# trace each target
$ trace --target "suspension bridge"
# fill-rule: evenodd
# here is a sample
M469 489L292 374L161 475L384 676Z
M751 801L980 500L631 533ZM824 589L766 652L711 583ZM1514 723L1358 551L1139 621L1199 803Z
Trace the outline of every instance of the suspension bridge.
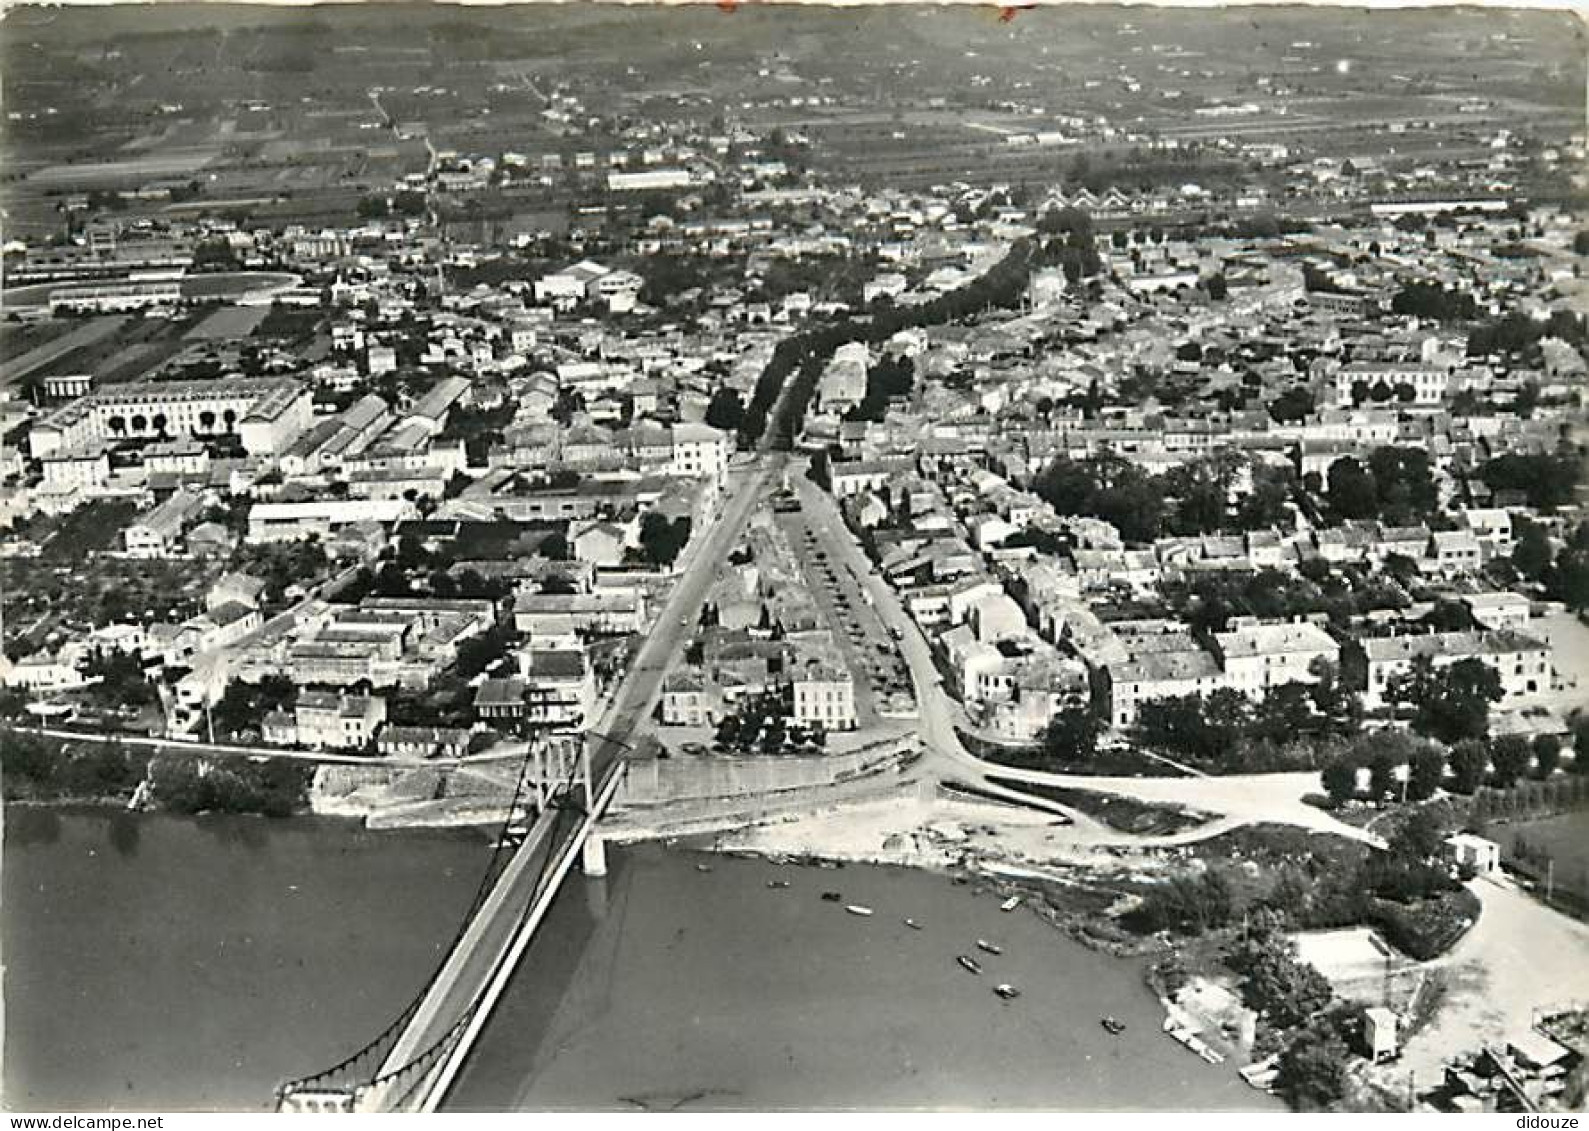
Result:
M715 570L695 566L724 560L757 499L784 461L778 457L750 462L734 476L740 480L699 545L694 547L663 610L601 717L600 730L528 742L518 759L512 794L496 837L496 846L459 929L434 972L384 1029L336 1064L278 1086L277 1110L298 1113L375 1112L433 1112L441 1105L567 874L581 857L587 874L605 872L605 850L596 824L620 791L629 739L650 715L667 672L699 614ZM515 763L498 759L498 770Z
M513 794L495 840L495 848L462 925L434 973L385 1028L337 1064L280 1086L277 1109L290 1112L432 1112L445 1096L524 951L574 862L582 857L587 874L605 872L605 850L595 827L621 785L625 742L615 737L593 732L581 737L527 745Z

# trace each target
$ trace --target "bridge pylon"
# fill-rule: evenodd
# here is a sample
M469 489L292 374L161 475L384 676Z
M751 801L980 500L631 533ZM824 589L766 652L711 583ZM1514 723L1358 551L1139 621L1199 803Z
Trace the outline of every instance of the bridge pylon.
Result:
M604 838L593 830L586 838L582 845L581 867L584 874L589 877L601 877L607 875L607 864Z

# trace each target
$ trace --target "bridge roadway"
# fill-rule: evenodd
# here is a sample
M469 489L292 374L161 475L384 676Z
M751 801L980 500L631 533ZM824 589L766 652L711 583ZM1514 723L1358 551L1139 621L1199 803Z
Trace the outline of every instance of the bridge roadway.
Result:
M543 813L519 847L376 1074L378 1079L409 1063L444 1038L474 1009L460 1045L435 1066L423 1068L424 1080L416 1088L408 1078L375 1088L361 1098L360 1110L432 1110L440 1102L495 1000L492 984L509 971L590 828L584 814L576 809L553 807ZM590 746L593 820L616 790L623 745L651 715L666 676L696 623L716 570L711 566L726 559L762 491L788 460L780 453L763 453L732 472L722 508L682 564L682 574L595 730ZM568 800L582 807L587 793L580 788Z

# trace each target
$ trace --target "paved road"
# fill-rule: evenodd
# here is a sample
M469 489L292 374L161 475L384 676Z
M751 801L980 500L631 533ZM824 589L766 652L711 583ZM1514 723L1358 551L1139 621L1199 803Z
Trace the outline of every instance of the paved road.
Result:
M1447 987L1447 998L1432 1023L1407 1041L1402 1057L1389 1072L1401 1076L1414 1071L1420 1084L1433 1084L1447 1058L1531 1029L1535 1008L1589 999L1589 927L1543 904L1504 876L1485 876L1468 885L1481 901L1482 911L1473 927L1446 953L1424 967L1443 972Z
M956 731L957 710L942 684L928 644L892 589L874 570L853 537L834 537L829 540L861 577L881 618L901 634L900 648L910 670L919 708L919 732L927 752L918 769L946 780L969 783L993 795L1066 814L1073 822L1072 835L1088 844L1145 847L1193 843L1246 823L1284 823L1377 844L1377 838L1301 801L1306 794L1319 792L1318 776L1310 773L1233 775L1186 778L1139 778L1060 773L999 767L977 758L965 748ZM1024 782L1118 794L1143 801L1187 806L1221 818L1197 829L1164 837L1143 837L1115 831L1070 808L1004 788L988 779L993 776ZM838 527L843 521L831 496L801 477L797 487L807 520L820 527Z
M666 676L698 619L715 570L706 565L725 560L756 502L787 457L768 453L734 470L718 516L688 553L682 573L633 662L594 729L590 750L594 778L605 782L617 768L622 748L650 716ZM407 1028L402 1033L382 1067L383 1073L405 1064L446 1035L467 1011L511 952L519 926L541 893L540 880L549 863L561 859L582 815L569 809L551 809L539 819L504 871L488 899L469 926Z

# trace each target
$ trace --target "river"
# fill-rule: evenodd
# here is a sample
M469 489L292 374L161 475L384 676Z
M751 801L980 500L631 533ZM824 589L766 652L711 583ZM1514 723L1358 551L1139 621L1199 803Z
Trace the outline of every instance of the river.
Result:
M240 817L195 819L104 810L35 810L7 807L0 903L5 982L5 1104L14 1110L171 1109L268 1110L279 1081L336 1061L386 1025L432 969L485 866L485 841L478 833L369 833L353 822L305 817L276 822Z
M830 870L671 851L649 845L609 854L612 871L603 881L574 877L529 951L446 1105L453 1110L539 1109L758 1110L873 1108L1280 1109L1279 1103L1248 1088L1230 1067L1210 1067L1161 1033L1162 1009L1144 984L1142 964L1101 955L1065 937L1027 910L1002 913L996 896L921 870L859 866ZM876 912L864 918L820 897L826 889ZM977 957L986 972L976 977L955 964L958 953ZM1098 1023L1107 1014L1126 1022L1126 1033L1112 1038ZM1016 985L1022 996L1006 1003L991 992L1001 980ZM978 951L979 937L1003 948L998 956Z
M1161 1015L1136 963L1111 959L1072 943L1025 910L1001 914L994 898L930 873L872 866L825 870L698 855L651 845L609 852L610 874L599 881L572 874L449 1100L458 1109L955 1107L1276 1108L1224 1067L1209 1067L1159 1033ZM486 852L478 835L434 832L372 833L338 820L183 819L74 810L49 814L7 810L3 902L7 1105L14 1109L266 1109L277 1081L335 1060L382 1026L425 976L468 902ZM819 897L826 888L877 911L865 919ZM977 978L955 965L956 953L979 955L987 971ZM1003 1003L990 992L996 980L1017 984L1021 998ZM1107 1013L1129 1025L1112 1038L1097 1023ZM1002 945L1001 956L976 951L978 936Z

